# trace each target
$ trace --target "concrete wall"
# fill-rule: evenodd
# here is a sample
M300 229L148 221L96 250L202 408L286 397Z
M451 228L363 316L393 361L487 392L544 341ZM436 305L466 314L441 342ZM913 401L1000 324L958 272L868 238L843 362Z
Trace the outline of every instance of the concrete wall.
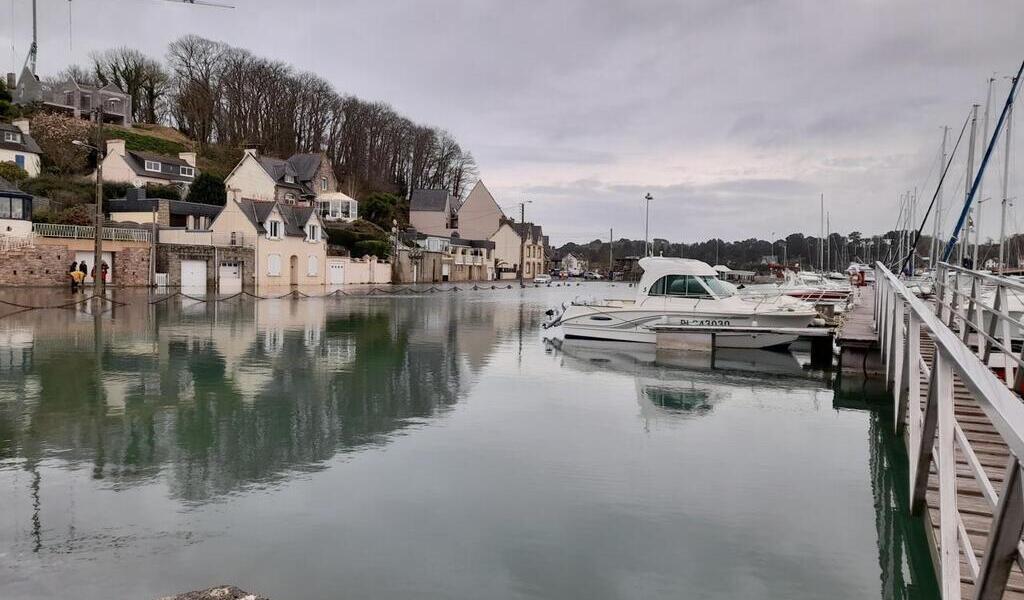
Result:
M77 251L93 251L92 240L68 240L56 238L38 238L35 246L0 253L0 286L41 286L70 285L67 273ZM103 251L113 253L112 286L144 286L149 284L150 252L148 244L140 243L105 241Z
M392 275L392 268L390 263L377 261L373 256L365 260L346 257L330 257L329 261L343 264L345 273L345 284L390 283Z
M436 235L446 237L450 236L452 230L447 227L448 221L448 217L446 211L410 211L410 225L415 228L418 232L429 235Z
M41 169L41 163L40 156L36 154L27 152L4 149L0 149L0 162L9 162L16 163L16 156L23 156L25 163L24 167L30 177L36 177L40 175Z
M451 264L451 257L442 252L422 251L419 259L410 259L408 248L400 248L396 263L394 283L435 283L443 281L443 263Z
M206 262L207 285L209 290L217 289L219 265L225 262L238 262L241 267L242 286L250 290L255 285L255 253L253 249L230 247L225 248L200 245L171 245L159 244L156 251L156 271L168 274L168 286L181 286L181 260L200 260Z

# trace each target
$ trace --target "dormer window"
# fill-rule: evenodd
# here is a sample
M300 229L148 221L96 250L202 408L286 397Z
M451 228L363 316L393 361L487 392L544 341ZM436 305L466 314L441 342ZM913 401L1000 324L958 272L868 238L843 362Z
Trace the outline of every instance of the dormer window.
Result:
M161 163L157 161L146 160L144 167L146 171L153 172L161 172Z
M268 236L271 239L281 239L281 221L272 220L267 222Z
M193 167L185 166L180 166L180 175L187 177L194 177L195 172Z
M20 132L4 131L4 141L6 142L21 143L22 141Z
M291 175L285 175L285 182L288 183L295 183L295 177Z
M308 224L306 228L306 235L307 233L306 241L311 242L319 242L319 227L315 224Z

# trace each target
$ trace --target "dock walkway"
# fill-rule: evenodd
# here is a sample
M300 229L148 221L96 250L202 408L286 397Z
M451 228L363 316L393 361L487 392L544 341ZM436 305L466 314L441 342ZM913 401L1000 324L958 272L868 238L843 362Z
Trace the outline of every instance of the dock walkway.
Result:
M849 317L851 341L862 336L864 323L870 318L881 355L881 369L894 398L897 431L902 433L908 449L912 510L926 518L929 545L943 599L971 598L1024 600L1024 542L1024 475L1017 457L1024 454L1024 405L1018 392L1024 361L1012 350L1011 335L1020 323L1002 310L1011 287L1024 294L1024 284L942 264L936 279L936 303L926 303L916 297L882 264L876 265L876 305L860 304ZM997 374L987 365L1002 364ZM980 292L986 286L995 293L984 295ZM970 279L965 287L960 277Z

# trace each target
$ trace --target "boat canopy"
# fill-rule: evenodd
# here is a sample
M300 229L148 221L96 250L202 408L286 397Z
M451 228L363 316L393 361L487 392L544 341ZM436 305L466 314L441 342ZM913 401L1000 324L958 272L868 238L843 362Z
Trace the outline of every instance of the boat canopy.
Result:
M638 263L643 270L645 279L648 275L658 278L665 275L717 276L718 272L706 263L700 260L668 257L644 257Z

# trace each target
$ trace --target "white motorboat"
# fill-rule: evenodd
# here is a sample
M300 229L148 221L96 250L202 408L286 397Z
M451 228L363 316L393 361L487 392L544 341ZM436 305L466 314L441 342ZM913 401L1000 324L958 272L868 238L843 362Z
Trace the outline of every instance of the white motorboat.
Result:
M806 271L794 272L785 270L783 280L778 283L756 284L746 286L740 291L745 296L759 296L783 294L814 304L827 303L843 306L847 303L852 292L851 286L847 283L840 283L817 273Z
M726 348L763 348L784 347L796 340L798 336L785 332L730 332L729 327L802 328L811 326L818 317L816 310L809 304L785 295L770 297L747 297L736 293L735 287L718 279L716 270L699 260L661 257L646 257L638 262L644 273L638 285L636 297L631 300L575 301L562 306L560 310L549 311L551 318L544 327L561 326L566 339L587 339L655 343L657 334L648 327L662 324L722 327L721 333L716 332L716 346Z

